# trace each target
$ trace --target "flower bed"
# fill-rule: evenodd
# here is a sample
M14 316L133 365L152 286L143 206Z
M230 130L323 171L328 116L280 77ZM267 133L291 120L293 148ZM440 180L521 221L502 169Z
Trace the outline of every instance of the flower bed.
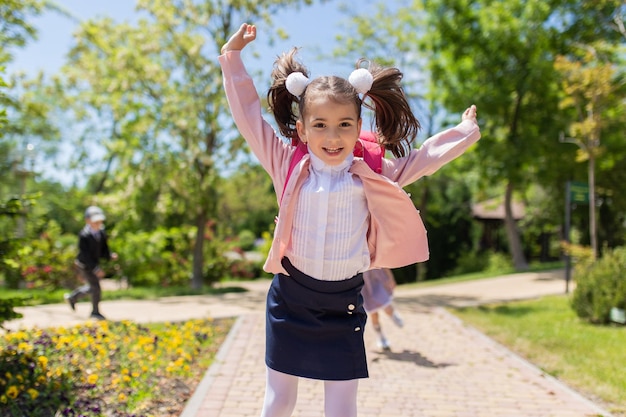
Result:
M140 324L129 322L93 322L68 328L53 328L11 332L0 336L0 413L3 417L106 416L144 416L178 416L212 361L220 345L232 324L232 320L215 320L205 319L178 323Z

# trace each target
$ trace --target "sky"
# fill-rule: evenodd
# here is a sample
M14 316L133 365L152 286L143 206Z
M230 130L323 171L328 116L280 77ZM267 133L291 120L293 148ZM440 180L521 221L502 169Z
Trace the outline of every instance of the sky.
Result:
M258 36L254 46L261 54L262 58L249 64L269 74L274 58L280 53L294 46L302 47L300 53L301 60L309 67L313 74L331 73L339 75L347 75L352 68L341 68L330 60L326 62L317 62L319 51L330 53L335 47L334 35L340 30L340 24L348 18L338 10L341 2L336 0L302 8L298 11L287 11L278 13L274 18L275 23L279 23L291 36L291 40L278 42L270 48L265 35L263 25L258 25ZM26 48L14 50L14 61L7 66L7 72L25 71L29 74L35 74L40 70L50 74L55 73L63 64L65 56L73 44L72 35L79 23L55 12L49 12L33 21L33 25L38 29L38 39L29 43ZM117 21L136 21L139 15L135 10L135 0L53 0L59 5L80 20L84 20L107 16ZM367 4L373 4L373 1L361 0L360 9Z
M286 41L278 41L270 48L266 28L256 22L247 22L257 24L257 40L252 46L261 56L258 60L249 53L246 65L250 72L260 71L268 77L275 57L294 46L302 47L299 53L300 60L310 69L313 76L328 74L334 74L347 77L353 68L345 62L341 63L331 59L319 60L320 52L330 54L336 46L335 37L347 19L346 15L339 11L339 7L343 0L321 2L317 1L313 6L303 7L299 11L287 10L274 15L274 22L280 25L291 37ZM12 51L14 55L13 61L7 65L6 74L23 71L34 77L40 70L49 75L56 73L64 63L66 55L73 44L73 34L77 29L80 21L102 17L109 17L119 22L136 22L140 16L135 10L135 0L53 0L76 19L72 19L55 12L50 12L30 21L38 32L37 39L29 42L26 47ZM70 173L63 169L55 168L53 161L47 161L39 154L35 161L39 171L44 177L56 180L67 185L81 180L79 173ZM362 11L375 4L376 0L361 0L358 10ZM56 159L56 165L62 166L66 163L62 160ZM70 155L73 150L65 149L61 154ZM258 86L260 90L265 89L269 86Z

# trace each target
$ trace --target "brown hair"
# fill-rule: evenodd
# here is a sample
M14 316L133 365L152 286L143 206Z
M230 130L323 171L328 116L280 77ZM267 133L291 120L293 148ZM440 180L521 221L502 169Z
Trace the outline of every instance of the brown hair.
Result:
M364 106L374 112L375 123L380 143L396 157L406 156L420 128L420 124L412 111L401 86L402 72L394 67L383 67L371 62L368 68L374 79L371 89L361 99L355 89L346 79L335 76L326 76L318 77L311 81L299 98L287 91L285 83L288 75L294 72L301 72L309 78L309 70L295 58L298 49L294 48L276 59L272 73L272 83L267 96L270 109L273 113L281 134L289 138L297 138L296 125L299 115L305 114L308 98L325 95L340 103L354 103L359 119L361 115L361 107ZM356 65L359 69L365 61L361 58Z

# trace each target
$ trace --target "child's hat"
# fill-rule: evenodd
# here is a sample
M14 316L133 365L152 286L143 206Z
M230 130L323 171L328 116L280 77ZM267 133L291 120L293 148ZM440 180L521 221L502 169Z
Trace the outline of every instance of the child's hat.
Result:
M95 222L100 221L104 221L106 218L103 211L99 207L95 206L91 206L86 209L85 214L85 218Z

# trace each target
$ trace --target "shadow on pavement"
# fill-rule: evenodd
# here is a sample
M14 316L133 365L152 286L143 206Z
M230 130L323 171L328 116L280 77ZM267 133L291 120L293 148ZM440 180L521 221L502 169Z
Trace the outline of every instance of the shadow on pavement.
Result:
M428 313L432 307L455 306L465 306L478 304L480 300L478 298L469 296L462 296L438 294L428 294L426 295L400 296L394 296L394 303L396 303L400 306L402 306L402 310L409 309L413 312L422 313Z
M418 366L428 368L433 368L433 369L449 367L455 365L450 363L435 363L428 359L418 352L404 349L406 350L399 352L390 351L376 352L377 356L372 359L372 362L375 363L381 360L389 360L413 363Z

